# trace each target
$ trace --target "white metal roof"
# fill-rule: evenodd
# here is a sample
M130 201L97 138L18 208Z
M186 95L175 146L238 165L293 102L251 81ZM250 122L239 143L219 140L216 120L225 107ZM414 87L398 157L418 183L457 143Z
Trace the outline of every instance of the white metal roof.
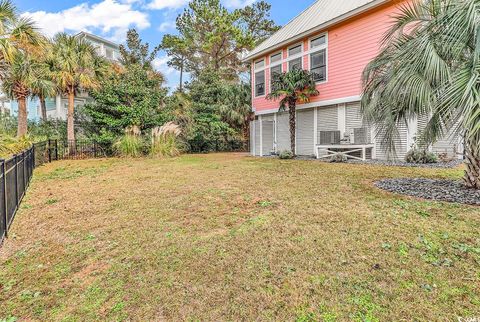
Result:
M327 27L386 2L390 0L316 0L311 6L301 13L282 28L245 56L244 60L251 60L268 52L283 46L288 43L303 38L308 34Z

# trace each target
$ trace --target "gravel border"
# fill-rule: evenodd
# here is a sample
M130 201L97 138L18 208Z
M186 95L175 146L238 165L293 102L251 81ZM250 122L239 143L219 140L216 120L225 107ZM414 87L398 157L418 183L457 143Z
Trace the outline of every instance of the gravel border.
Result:
M350 159L343 163L349 164L372 165L382 166L401 167L423 168L440 169L450 169L455 168L463 164L464 160L458 159L446 162L441 162L425 164L409 163L405 161L397 160L399 161L373 160L374 159L364 161L358 160L354 160ZM316 159L315 157L301 156L297 156L294 160L301 160L314 161L326 163L331 163L328 159ZM263 156L269 158L278 158L278 156Z
M401 178L399 179L386 179L376 182L375 181L375 186L383 190L410 196L437 201L441 201L480 206L480 190L469 189L464 186L462 182L450 180L439 180L420 178Z
M446 169L455 168L461 165L465 160L456 159L448 162L441 162L424 164L410 163L403 161L394 161L372 160L360 161L354 160L350 160L346 163L357 164L367 164L385 166L408 167L428 168L437 169Z

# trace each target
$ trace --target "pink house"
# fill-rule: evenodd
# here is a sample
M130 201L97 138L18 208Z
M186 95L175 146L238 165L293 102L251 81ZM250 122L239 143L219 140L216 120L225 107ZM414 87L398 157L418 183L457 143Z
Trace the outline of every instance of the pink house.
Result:
M272 75L296 68L306 69L314 73L320 95L313 98L310 103L299 105L297 115L296 154L323 156L328 147L339 146L347 151L355 151L350 155L362 158L387 159L386 150L381 141L376 139L372 128L363 122L360 112L360 101L362 90L361 78L363 69L380 50L382 38L393 22L393 16L399 9L399 5L406 2L402 0L318 0L246 56L245 61L251 62L252 70L252 108L255 113L255 119L251 127L251 154L260 156L289 150L290 144L288 118L288 113L279 112L278 103L265 98L270 91ZM399 158L403 158L413 144L418 130L426 120L413 120L408 124L399 124L399 137L396 143L396 150ZM459 142L446 139L433 145L432 149L437 152L453 154L459 149Z

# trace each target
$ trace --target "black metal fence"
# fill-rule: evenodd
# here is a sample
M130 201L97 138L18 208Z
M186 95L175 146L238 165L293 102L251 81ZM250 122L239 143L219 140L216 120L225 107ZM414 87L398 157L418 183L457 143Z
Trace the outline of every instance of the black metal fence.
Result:
M74 159L83 159L101 157L106 155L103 149L94 141L78 140L74 141L58 140L50 140L42 142L36 143L30 148L8 159L0 159L0 246L7 235L21 201L25 194L33 174L33 170L37 167L55 160Z

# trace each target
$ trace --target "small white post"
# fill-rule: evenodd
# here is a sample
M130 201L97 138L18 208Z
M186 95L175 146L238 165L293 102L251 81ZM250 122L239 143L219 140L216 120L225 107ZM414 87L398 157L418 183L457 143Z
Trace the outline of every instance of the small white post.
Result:
M318 152L316 146L317 148L318 142L318 109L316 106L314 109L314 146L314 152L318 159Z
M260 115L258 120L260 124L260 156L263 156L263 128L262 115Z
M346 129L346 104L344 103L342 104L338 104L338 129L341 133L341 139L343 139L345 135Z

